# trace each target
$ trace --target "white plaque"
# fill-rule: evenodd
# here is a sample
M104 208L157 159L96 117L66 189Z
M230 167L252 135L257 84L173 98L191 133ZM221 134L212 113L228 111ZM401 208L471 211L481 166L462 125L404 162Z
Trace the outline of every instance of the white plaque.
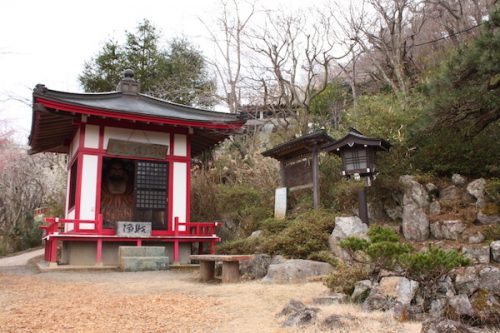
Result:
M117 221L117 236L128 237L147 237L151 236L152 224L151 222L144 222L122 221Z
M275 191L275 218L280 220L285 218L286 214L287 206L287 188L285 187L280 187L282 188L277 188Z

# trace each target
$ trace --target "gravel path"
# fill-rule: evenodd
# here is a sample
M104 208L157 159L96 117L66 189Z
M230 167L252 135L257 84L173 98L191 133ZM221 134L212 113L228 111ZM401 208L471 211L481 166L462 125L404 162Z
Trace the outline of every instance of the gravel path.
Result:
M40 256L44 254L44 249L42 248L43 249L38 249L21 253L21 254L5 257L0 258L0 267L19 266L27 265L28 261L35 257Z

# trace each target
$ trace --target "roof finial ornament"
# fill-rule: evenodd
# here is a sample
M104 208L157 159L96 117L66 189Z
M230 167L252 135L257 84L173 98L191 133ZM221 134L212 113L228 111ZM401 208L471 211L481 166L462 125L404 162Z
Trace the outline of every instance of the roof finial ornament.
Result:
M134 79L134 71L131 69L127 69L123 71L123 77L120 82L119 82L116 90L128 95L137 95L140 91L140 89L139 82Z
M126 69L125 71L124 69L123 76L125 78L132 78L133 80L134 76L134 71L131 69Z

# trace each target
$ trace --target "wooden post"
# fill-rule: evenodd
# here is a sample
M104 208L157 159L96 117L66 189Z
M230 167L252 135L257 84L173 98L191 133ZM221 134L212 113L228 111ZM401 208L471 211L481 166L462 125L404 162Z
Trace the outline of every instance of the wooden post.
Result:
M368 210L366 196L366 192L365 187L362 187L362 188L358 190L358 204L359 216L362 221L367 225L369 225L368 214Z
M319 182L319 150L317 145L315 145L313 149L312 156L312 167L313 189L313 199L314 209L319 209L320 203Z

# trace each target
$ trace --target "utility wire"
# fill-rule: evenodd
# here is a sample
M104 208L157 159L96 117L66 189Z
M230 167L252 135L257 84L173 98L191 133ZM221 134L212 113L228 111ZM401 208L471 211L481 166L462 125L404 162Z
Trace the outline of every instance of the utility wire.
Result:
M416 47L431 44L439 41L444 40L457 35L468 32L484 24L484 22L482 22L480 23L475 25L464 30L452 33L442 37L429 41L428 41L413 45L413 47Z

